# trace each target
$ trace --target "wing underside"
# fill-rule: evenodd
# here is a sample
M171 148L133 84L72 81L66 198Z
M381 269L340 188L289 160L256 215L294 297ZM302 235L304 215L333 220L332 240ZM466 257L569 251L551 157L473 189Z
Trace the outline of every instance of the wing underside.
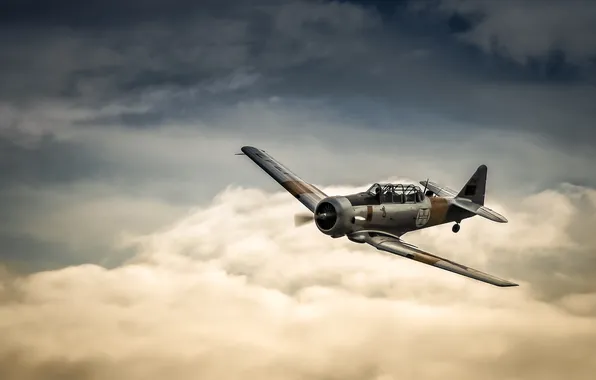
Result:
M306 182L263 150L249 146L245 146L241 148L242 152L258 165L262 169L280 184L284 188L311 211L314 212L315 208L319 201L326 197L326 194L311 184Z
M417 261L429 265L480 281L501 287L507 287L518 286L518 284L499 278L465 266L444 258L439 257L424 251L416 247L393 237L379 235L369 234L366 242L378 249Z

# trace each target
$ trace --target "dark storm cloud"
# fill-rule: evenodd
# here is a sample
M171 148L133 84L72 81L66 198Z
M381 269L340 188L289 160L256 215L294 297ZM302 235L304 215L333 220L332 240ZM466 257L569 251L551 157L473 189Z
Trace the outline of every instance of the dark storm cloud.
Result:
M467 50L449 31L461 34L473 30L485 20L471 17L477 9L457 9L444 15L433 11L420 12L412 8L417 2L402 2L390 20L384 19L383 7L361 7L352 3L314 2L259 3L257 8L244 3L178 2L170 3L154 1L142 6L135 3L93 2L86 9L81 3L59 2L50 8L37 2L10 2L7 6L4 41L8 48L3 50L0 96L6 102L38 103L46 99L60 98L72 105L85 106L95 110L117 103L124 109L111 112L93 112L67 120L66 125L80 127L109 126L148 129L181 122L193 125L198 120L217 120L230 113L230 107L245 101L266 101L273 98L327 108L347 121L359 120L362 126L387 132L398 132L396 122L412 122L412 127L424 129L419 133L448 132L462 139L479 129L523 130L545 135L559 144L590 145L594 140L592 124L596 113L591 101L596 95L596 90L577 81L582 76L566 64L566 53L553 54L546 64L537 61L526 66ZM119 25L100 25L114 12L114 22L128 21ZM232 131L242 128L237 123L217 126ZM85 19L90 14L95 14L95 23ZM29 28L36 22L44 28ZM551 78L560 78L554 86Z
M593 20L596 16L596 8L592 2L583 0L574 0L563 2L550 0L539 2L523 2L512 0L497 1L483 0L447 0L411 2L414 8L455 16L461 21L475 20L473 24L461 31L461 40L476 46L489 53L503 56L523 64L528 59L538 59L549 56L555 50L563 53L570 61L594 70L592 59L596 56L596 43L593 37L596 30Z
M260 3L256 6L232 3L212 4L183 2L179 4L152 2L137 14L133 5L119 6L115 1L90 7L99 7L97 22L100 26L103 15L115 12L128 19L129 27L104 27L90 32L78 24L67 29L55 27L76 19L81 5L76 5L69 11L51 10L63 16L46 18L51 25L44 34L15 26L28 20L26 11L14 4L12 12L19 15L5 37L11 48L4 52L3 87L0 92L6 101L25 101L42 97L65 97L75 103L97 106L114 103L148 105L152 111L124 111L121 115L90 117L80 120L80 124L108 124L158 126L168 121L193 119L247 99L266 99L273 96L317 100L339 110L346 109L364 121L378 113L394 119L406 110L445 117L487 127L548 133L563 141L593 141L591 122L596 116L590 101L596 94L596 89L581 85L586 70L569 63L564 47L521 64L469 50L448 32L467 33L482 24L481 12L475 9L443 14L431 11L420 12L418 2L402 3L392 17L394 22L382 21L383 12L374 7L347 3L294 1L285 3ZM147 92L162 92L164 97L146 102ZM439 2L437 9L448 9L449 3ZM574 130L573 136L563 129L563 125ZM27 46L16 43L24 37ZM144 22L148 15L154 15L150 22Z
M0 183L0 188L16 184L26 184L35 186L42 183L67 183L82 179L88 179L100 175L106 167L99 157L94 157L89 148L76 143L58 140L50 134L45 134L40 137L32 144L18 143L20 133L16 131L12 133L0 133Z
M66 244L44 240L31 236L0 232L0 262L10 267L11 271L18 273L27 273L48 270L53 270L65 267L71 265L78 265L90 262L99 263L103 260L103 255L106 251L91 249L90 253L83 256L77 251L69 247ZM2 205L3 216L8 217L14 211L10 205ZM93 259L93 253L97 255L97 259Z
M115 27L124 27L143 22L165 21L174 22L193 16L199 13L209 13L215 15L221 10L233 3L240 4L245 4L248 2L241 0L228 1L224 0L174 0L170 1L156 0L149 0L143 1L129 0L124 2L115 0L88 0L83 2L74 0L58 0L51 3L39 0L1 0L0 5L0 23L14 27L47 27L56 26L80 29ZM260 0L261 5L266 1Z
M163 113L152 111L148 111L146 112L124 112L114 115L110 115L94 117L74 121L73 124L77 126L94 126L99 124L104 126L108 126L112 125L117 126L125 125L131 127L148 128L162 125L166 120L164 119L165 115Z

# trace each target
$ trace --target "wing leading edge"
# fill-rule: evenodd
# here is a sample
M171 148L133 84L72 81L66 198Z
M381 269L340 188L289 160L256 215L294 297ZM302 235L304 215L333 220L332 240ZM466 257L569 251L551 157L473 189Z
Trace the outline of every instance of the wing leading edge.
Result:
M518 284L496 277L443 258L433 255L418 248L393 237L370 234L366 240L367 243L378 249L401 256L429 265L471 278L500 287L509 287L518 286Z
M245 146L241 148L242 152L258 165L262 169L274 179L285 189L313 213L318 202L327 196L327 195L313 185L306 182L263 150L249 146Z

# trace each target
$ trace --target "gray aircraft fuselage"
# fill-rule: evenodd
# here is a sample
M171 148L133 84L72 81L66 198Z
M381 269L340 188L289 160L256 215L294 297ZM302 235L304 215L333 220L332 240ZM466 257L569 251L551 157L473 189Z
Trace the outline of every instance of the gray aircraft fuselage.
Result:
M419 187L414 185L383 185L375 184L368 191L342 196L333 196L322 200L315 211L315 222L320 231L333 237L350 236L358 232L383 232L395 236L400 236L408 232L451 222L458 222L475 214L457 207L452 206L448 198L435 196L431 193L423 194ZM381 191L375 193L375 187Z

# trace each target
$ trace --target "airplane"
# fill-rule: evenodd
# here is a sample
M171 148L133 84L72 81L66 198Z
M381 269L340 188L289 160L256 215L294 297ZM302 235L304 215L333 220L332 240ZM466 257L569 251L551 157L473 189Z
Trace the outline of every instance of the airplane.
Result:
M480 165L462 189L458 192L428 180L418 182L424 186L424 192L418 185L408 184L375 183L366 191L353 194L329 196L313 185L303 180L263 150L250 146L244 146L237 155L244 155L248 157L306 207L311 212L306 215L295 215L295 224L299 226L312 221L322 233L335 238L346 237L353 242L362 244L366 243L378 249L480 281L501 287L511 287L519 285L432 254L402 240L401 236L409 232L449 223L455 223L452 228L453 233L459 232L461 221L477 215L494 222L507 223L507 218L484 206L487 174L487 165Z

